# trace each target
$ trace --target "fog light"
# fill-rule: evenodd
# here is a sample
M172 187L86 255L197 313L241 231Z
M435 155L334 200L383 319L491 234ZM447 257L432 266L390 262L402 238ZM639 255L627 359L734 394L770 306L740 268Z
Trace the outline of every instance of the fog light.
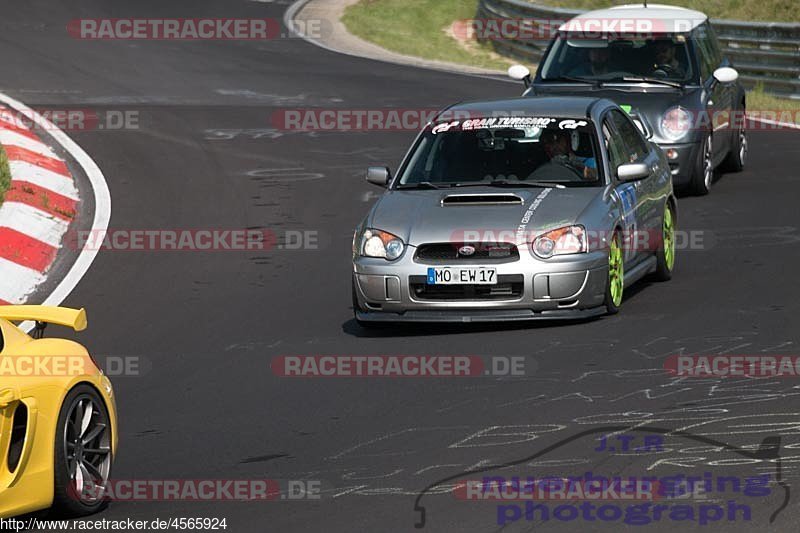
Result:
M666 152L667 159L674 160L678 158L678 154L677 150L673 149L667 149Z

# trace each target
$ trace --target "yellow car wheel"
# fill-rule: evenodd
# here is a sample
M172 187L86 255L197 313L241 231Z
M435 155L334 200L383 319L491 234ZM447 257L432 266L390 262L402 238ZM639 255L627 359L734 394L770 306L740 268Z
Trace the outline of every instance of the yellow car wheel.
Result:
M57 425L55 448L55 489L53 505L54 510L60 514L72 516L81 516L97 512L107 504L104 491L109 479L112 461L111 430L108 410L103 400L94 388L88 385L79 385L72 389L63 402Z

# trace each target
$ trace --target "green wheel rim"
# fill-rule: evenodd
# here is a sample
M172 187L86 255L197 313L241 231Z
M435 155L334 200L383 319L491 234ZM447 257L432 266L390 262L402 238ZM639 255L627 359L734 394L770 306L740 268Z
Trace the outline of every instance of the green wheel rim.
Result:
M671 209L668 205L665 209L663 223L663 233L664 255L667 268L671 271L673 269L675 260L675 228Z
M623 265L622 251L619 244L619 238L616 234L611 241L609 252L609 286L613 305L619 307L622 301L624 272Z

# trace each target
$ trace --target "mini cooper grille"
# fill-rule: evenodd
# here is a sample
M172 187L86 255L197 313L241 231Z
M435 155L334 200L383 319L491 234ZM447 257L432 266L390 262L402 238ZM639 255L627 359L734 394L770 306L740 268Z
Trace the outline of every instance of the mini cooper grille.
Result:
M458 260L476 260L482 262L504 262L515 261L519 259L519 252L515 245L507 243L438 243L434 244L425 244L418 247L415 258L422 261L442 261L446 262ZM463 249L466 245L475 250L472 254L467 254Z
M524 275L499 275L497 285L427 285L425 276L410 276L409 285L412 297L417 300L431 300L442 301L477 300L481 301L492 300L511 300L521 298L524 290Z

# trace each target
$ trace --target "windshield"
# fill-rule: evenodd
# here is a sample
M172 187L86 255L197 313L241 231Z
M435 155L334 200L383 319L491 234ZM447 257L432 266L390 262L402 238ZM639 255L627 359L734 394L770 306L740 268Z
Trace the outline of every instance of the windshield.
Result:
M449 187L476 185L553 186L595 186L600 182L596 136L590 121L552 117L509 116L438 122L427 128L414 149L397 183L396 188Z
M671 82L686 83L692 79L692 66L685 36L681 35L663 35L653 38L637 40L612 38L608 39L597 39L575 38L562 34L556 40L543 66L542 80L553 80L577 78L593 82L614 81L626 81L625 78L643 78Z

